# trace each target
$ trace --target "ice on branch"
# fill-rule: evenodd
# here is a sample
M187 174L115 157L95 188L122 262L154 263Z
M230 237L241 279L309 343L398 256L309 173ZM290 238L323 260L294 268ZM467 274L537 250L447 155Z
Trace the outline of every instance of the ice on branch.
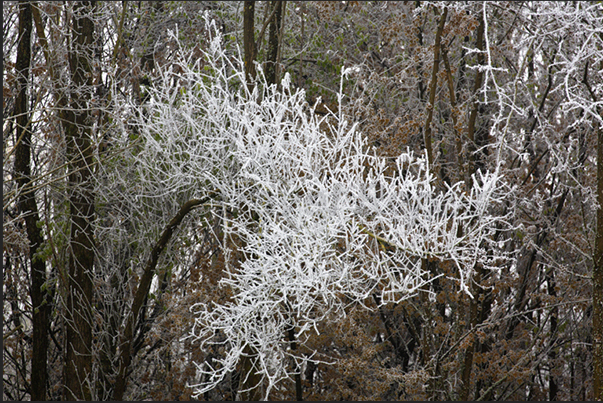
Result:
M490 213L492 206L500 201L499 178L491 173L476 178L474 188L467 193L458 186L437 190L424 157L403 152L394 162L376 156L357 129L337 114L319 117L307 103L304 91L292 88L287 75L281 87L267 86L260 72L259 82L251 94L246 84L243 63L239 54L230 54L220 47L220 37L216 37L205 56L195 59L181 55L176 68L164 68L150 93L152 101L142 108L136 105L140 145L135 155L141 188L155 189L153 197L172 197L179 194L200 198L214 193L212 209L222 222L221 236L227 271L220 285L229 289L232 297L227 303L199 303L190 308L197 316L191 337L199 342L201 350L217 344L224 347L225 354L211 363L198 363L199 383L194 385L196 396L213 388L236 368L243 356L252 352L255 369L262 377L266 398L275 385L295 372L291 359L298 363L318 358L302 353L305 341L315 333L318 323L345 315L346 306L377 296L382 303L398 302L410 297L440 274L423 271L422 258L452 262L458 269L459 290L467 290L475 264L490 266L489 239L500 219ZM286 333L293 327L300 350L287 349Z

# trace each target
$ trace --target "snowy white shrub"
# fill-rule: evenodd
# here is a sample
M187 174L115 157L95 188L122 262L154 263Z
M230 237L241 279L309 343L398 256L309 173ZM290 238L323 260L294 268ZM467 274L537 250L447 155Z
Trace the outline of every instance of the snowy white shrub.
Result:
M129 104L137 117L137 146L131 148L139 200L159 200L177 207L184 199L211 197L211 209L223 222L220 235L227 269L220 286L229 288L232 298L226 303L199 303L191 307L197 318L191 336L202 350L216 343L224 346L224 356L210 363L198 363L199 383L193 386L197 395L213 388L237 367L245 352L253 351L254 370L261 374L266 398L278 382L291 376L304 361L318 358L288 348L287 333L291 328L300 347L317 329L317 323L342 317L348 304L361 303L374 295L383 303L398 302L410 297L438 275L422 270L422 259L438 259L454 263L458 270L459 290L468 291L474 265L490 266L489 238L502 219L490 214L491 207L501 200L499 176L487 172L474 179L474 187L465 193L458 185L438 191L424 157L402 152L393 162L375 155L355 126L338 110L320 118L306 102L304 91L292 88L287 75L280 86L267 86L260 70L253 93L248 88L240 55L230 55L220 46L221 38L216 34L207 53L197 59L181 54L178 62L160 70L161 77L149 91L150 101L143 106Z

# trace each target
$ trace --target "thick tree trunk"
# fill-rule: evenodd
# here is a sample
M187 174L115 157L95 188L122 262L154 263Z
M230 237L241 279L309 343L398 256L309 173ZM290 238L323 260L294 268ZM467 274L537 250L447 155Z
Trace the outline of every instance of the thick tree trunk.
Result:
M474 101L471 108L467 130L467 136L469 140L469 154L467 160L468 165L463 171L467 173L465 181L468 189L473 188L472 175L475 171L475 157L474 153L476 149L475 137L478 108L479 89L481 88L483 80L483 75L479 69L476 73L473 90ZM476 334L471 334L473 339L465 351L463 362L459 395L459 400L464 401L468 400L470 392L471 376L473 368L474 355L478 344L476 340ZM479 323L478 315L478 311L481 298L480 297L482 290L479 284L482 278L481 272L482 268L476 267L476 278L472 280L472 287L473 298L469 302L469 319L471 328L474 330ZM484 50L484 22L482 18L478 27L476 42L476 49ZM485 61L482 53L479 53L478 60L478 65L483 65Z
M88 104L92 88L92 69L90 62L93 57L94 23L90 15L94 10L96 2L79 2L74 5L72 25L73 40L72 47L69 51L69 62L72 79L72 86L70 109L62 112L66 140L69 175L68 180L70 213L69 270L66 315L66 353L63 373L64 379L63 397L67 400L91 400L92 344L92 273L94 261L94 250L92 222L95 216L93 191L91 182L93 157L91 146L91 133L92 123Z
M38 226L39 216L35 195L32 189L31 166L30 167L32 134L30 130L30 117L27 104L27 89L28 85L31 54L32 15L32 6L30 2L22 1L19 5L19 33L20 39L17 56L17 81L19 86L14 113L16 117L16 136L18 140L15 155L15 175L19 191L18 206L20 211L24 216L29 244L29 256L31 271L30 293L32 304L32 328L31 387L31 401L46 401L47 371L48 331L50 312L50 303L48 294L44 286L46 282L46 269L44 261L36 257L36 253L43 242L43 236Z
M267 64L266 71L266 78L268 85L275 84L279 81L278 66L278 52L280 43L281 23L283 7L284 1L278 0L271 1L274 12L274 15L270 24L268 44Z

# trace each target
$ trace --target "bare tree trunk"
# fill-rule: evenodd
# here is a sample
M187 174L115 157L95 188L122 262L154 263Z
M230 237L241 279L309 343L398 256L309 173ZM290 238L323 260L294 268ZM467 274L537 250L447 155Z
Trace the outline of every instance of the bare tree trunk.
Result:
M467 173L466 178L467 190L473 187L471 176L475 171L475 157L474 153L476 149L475 138L476 125L478 110L478 100L474 99L470 113L467 131L467 136L469 140L469 154L467 159L468 167L463 171ZM477 347L476 334L471 334L473 339L465 351L464 356L459 394L459 400L464 401L468 400L470 392L471 377L473 366L474 356ZM478 304L480 304L480 295L482 290L479 284L482 278L481 268L476 267L476 277L472 281L472 289L473 297L469 302L470 327L474 329L479 324L478 316ZM477 31L476 44L477 49L483 50L484 46L484 22L482 17ZM483 75L479 69L476 73L473 90L473 96L477 98L483 81ZM484 56L479 52L478 61L479 66L484 64Z
M597 199L599 206L597 210L597 223L593 273L593 370L593 398L596 400L603 400L603 131L599 125L598 132L597 161Z
M255 77L255 68L254 64L255 56L254 21L255 15L254 16L255 6L254 1L244 1L244 30L243 34L244 50L244 61L247 84L250 91L254 88L252 83Z
M38 226L39 214L34 192L32 188L31 167L31 146L32 136L30 125L30 117L27 104L27 92L31 55L32 13L32 3L22 0L19 5L19 35L20 39L17 56L17 81L19 86L14 113L16 117L16 135L18 143L16 147L15 158L15 175L18 187L20 191L18 202L20 212L24 215L29 245L29 257L31 269L31 278L30 293L32 304L32 327L33 325L31 368L31 401L37 401L47 400L47 368L48 330L50 314L50 298L44 286L46 282L46 267L44 261L35 256L43 241L41 230Z
M436 32L434 48L434 58L431 78L428 111L427 117L424 130L424 140L430 169L433 169L433 156L431 132L431 122L432 122L434 106L438 80L437 75L439 70L441 47L441 39L447 16L448 9L445 7L440 19L439 24ZM437 9L433 10L437 13Z
M483 83L483 72L477 68L472 93L474 98L469 116L469 120L467 132L467 138L469 139L468 150L468 156L467 161L469 165L468 169L465 170L466 176L467 189L469 189L473 186L472 181L472 175L475 169L475 161L476 141L475 137L477 116L479 104L478 99L479 95L479 91ZM476 48L482 51L484 50L484 27L485 23L482 16L478 28L476 42ZM483 53L484 52L479 52L477 57L478 65L482 65L486 62Z
M559 314L557 305L551 309L550 320L550 336L549 345L550 351L548 352L549 364L549 401L558 401L558 395L559 387L555 373L556 366L555 361L557 357L556 348L558 325L558 318ZM557 297L555 276L553 271L552 270L546 274L547 292L554 299Z
M268 44L267 64L266 71L266 77L268 85L274 84L278 82L279 78L277 62L278 62L278 53L280 41L281 21L284 1L279 0L273 0L271 3L275 12L270 25Z
M91 138L92 122L88 106L93 84L93 73L90 62L93 58L94 24L90 14L95 10L96 2L79 2L74 5L72 25L73 40L69 53L69 62L72 79L72 86L70 108L62 112L66 140L69 175L68 180L70 213L69 270L66 315L66 353L63 373L64 379L63 397L67 400L91 400L92 344L92 273L94 261L93 222L95 216L93 191L91 182L93 157L91 146Z
M300 368L299 365L295 364L295 376L294 374L296 397L296 401L303 401L303 393ZM287 331L287 334L291 350L296 352L297 348L297 344L295 334L295 329L292 325Z

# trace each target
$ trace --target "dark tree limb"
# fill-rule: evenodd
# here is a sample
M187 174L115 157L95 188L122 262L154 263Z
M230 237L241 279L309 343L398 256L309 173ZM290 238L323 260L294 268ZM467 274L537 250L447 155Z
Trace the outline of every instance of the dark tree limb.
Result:
M464 171L467 177L465 181L468 189L473 188L472 175L475 171L475 155L476 145L475 136L479 102L478 101L478 94L483 82L483 74L479 68L476 73L473 90L474 100L470 110L469 119L467 130L467 137L469 140L469 146L468 165ZM473 369L474 355L478 346L478 343L474 334L473 339L463 354L463 358L461 380L459 392L459 400L468 400L470 391L471 377ZM473 279L472 286L472 290L474 297L469 302L469 307L470 325L473 330L480 323L479 312L480 297L483 290L479 284L483 276L483 268L478 266L476 268L476 278ZM484 30L485 24L482 16L479 23L476 39L476 46L481 52L478 53L478 64L482 65L486 62L483 54L484 46Z
M170 240L174 231L189 212L195 207L203 204L210 200L213 196L213 194L202 199L193 199L183 204L178 212L168 224L155 244L151 252L151 255L146 265L138 286L136 290L131 310L126 320L126 324L120 346L119 371L115 385L113 400L123 400L123 397L127 383L128 370L132 359L131 351L133 339L133 331L144 301L150 290L152 280L155 273L157 264L160 256Z
M441 47L441 39L447 16L448 9L445 7L440 19L436 34L434 48L434 59L431 78L429 98L428 111L427 117L424 130L424 137L425 147L427 151L428 161L431 170L433 166L433 158L431 128L431 124L433 117L433 112L435 105L435 98L438 78L437 77L439 70Z
M268 85L275 84L277 83L279 78L278 69L278 52L280 43L281 19L283 8L283 1L279 0L273 0L272 3L273 10L272 12L274 15L270 24L270 27L268 43L267 66L266 71L266 78Z
M249 91L251 92L253 88L253 81L255 77L255 66L254 64L256 48L254 35L255 36L254 20L255 16L255 1L244 1L244 29L243 33L244 51L244 61L247 84Z
M597 210L597 222L595 244L595 249L593 259L593 294L592 298L593 306L593 372L593 394L594 400L603 400L603 206L603 130L599 124L597 132L598 143L597 144L597 199L599 206Z
M27 105L27 91L31 58L32 12L32 3L23 0L19 4L19 41L16 65L17 73L18 92L14 110L16 125L16 138L20 140L16 146L14 167L19 196L17 202L19 210L24 217L29 245L29 258L31 270L30 294L32 303L32 328L31 387L31 401L46 401L48 374L47 370L48 334L50 313L49 296L44 286L46 282L46 266L44 261L36 257L36 253L43 243L42 231L38 226L39 214L34 192L30 190L33 185L33 181L31 177L31 149L32 137L30 117Z

